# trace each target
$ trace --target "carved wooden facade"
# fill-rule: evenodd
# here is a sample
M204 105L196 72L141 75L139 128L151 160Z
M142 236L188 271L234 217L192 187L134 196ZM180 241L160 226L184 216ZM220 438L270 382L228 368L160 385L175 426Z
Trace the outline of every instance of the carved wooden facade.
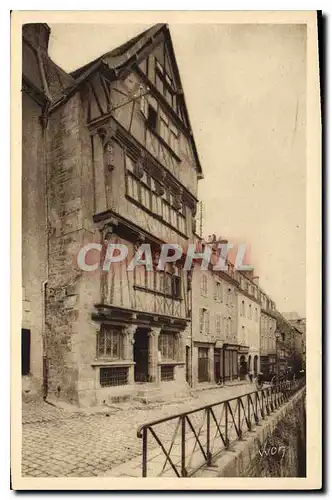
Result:
M98 61L71 74L80 84L80 92L85 122L90 133L94 188L93 192L94 222L99 231L101 245L106 246L111 243L124 244L129 250L126 260L111 267L110 271L99 270L100 299L92 315L97 327L97 337L106 324L115 329L114 338L118 338L117 327L125 331L127 322L133 327L132 349L122 349L117 362L109 357L110 385L117 385L111 381L117 377L115 368L119 368L118 385L127 385L133 382L158 382L174 380L185 385L185 363L184 334L190 323L190 309L186 274L181 264L167 265L164 271L158 271L155 266L149 272L142 265L129 272L128 263L142 244L149 244L157 254L162 243L175 243L185 248L192 239L197 199L197 181L202 175L186 107L182 88L168 27L162 25L155 27L128 46L122 55L107 54ZM103 371L108 366L104 356ZM157 332L155 337L149 334L152 330Z

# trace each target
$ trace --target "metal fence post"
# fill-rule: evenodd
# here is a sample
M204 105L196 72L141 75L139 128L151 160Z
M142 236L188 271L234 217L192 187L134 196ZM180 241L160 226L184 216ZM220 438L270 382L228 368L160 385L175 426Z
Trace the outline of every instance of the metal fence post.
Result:
M212 455L210 449L210 429L211 425L210 416L210 407L207 407L206 412L207 410L207 465L210 466L211 466L212 460Z
M147 429L145 426L143 429L143 441L142 460L142 475L143 477L147 477Z
M185 424L186 417L184 416L183 415L181 422L181 474L182 478L187 476L186 465L186 447Z
M239 397L237 402L238 404L238 423L239 435L239 439L242 440L242 436L241 419L241 406L240 402L241 398Z
M224 403L225 407L225 439L226 447L227 449L229 445L228 432L228 402L226 402Z

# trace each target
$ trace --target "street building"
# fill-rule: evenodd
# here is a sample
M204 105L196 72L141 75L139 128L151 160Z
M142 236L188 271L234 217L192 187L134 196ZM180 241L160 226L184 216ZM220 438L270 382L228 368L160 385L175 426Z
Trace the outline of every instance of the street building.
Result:
M143 265L130 272L128 265L135 252L144 244L150 244L155 264L161 244L167 242L185 247L192 238L197 199L197 182L202 174L168 25L157 25L70 74L60 69L48 56L49 27L43 24L28 24L23 29L23 181L29 186L23 197L23 295L24 312L22 336L23 356L22 373L48 394L84 406L95 405L116 398L130 397L164 384L177 391L186 386L186 368L185 331L190 322L187 281L180 263L167 265L162 272L153 267L148 273ZM127 259L107 271L102 264L109 243L125 245L128 251ZM90 272L82 271L75 261L82 248L91 242L97 250L85 256Z
M281 313L277 311L276 318L277 322L276 335L276 348L277 366L279 374L284 374L287 372L298 373L302 368L302 360L301 355L298 351L299 340L302 336L301 332Z
M225 270L221 271L213 271L211 263L207 270L201 270L201 263L199 260L195 265L192 272L192 385L223 383L238 379L238 355L239 345L237 339L237 290L239 283L239 274L231 263L227 262Z
M306 318L301 318L297 312L293 312L289 313L283 313L284 317L289 321L292 326L296 328L296 334L295 343L296 351L301 360L302 369L305 369L306 363Z

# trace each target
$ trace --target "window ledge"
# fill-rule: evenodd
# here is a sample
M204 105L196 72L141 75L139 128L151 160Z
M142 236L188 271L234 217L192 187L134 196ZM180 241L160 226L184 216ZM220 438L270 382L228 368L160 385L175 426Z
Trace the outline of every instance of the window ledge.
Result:
M178 302L182 302L183 300L184 299L171 295L173 294L166 294L158 290L153 289L139 285L133 285L133 287L135 290L139 290L145 292L157 295L165 298L166 299L171 299Z
M126 193L125 197L132 203L134 204L154 218L168 227L177 233L184 238L188 240L189 236L170 223L165 220L162 216L152 211L127 193Z
M171 361L164 361L158 362L158 365L165 365L169 366L176 365L185 365L185 362L173 360Z
M116 366L130 366L135 365L135 362L134 361L126 360L96 360L91 363L91 366L111 366L109 367Z

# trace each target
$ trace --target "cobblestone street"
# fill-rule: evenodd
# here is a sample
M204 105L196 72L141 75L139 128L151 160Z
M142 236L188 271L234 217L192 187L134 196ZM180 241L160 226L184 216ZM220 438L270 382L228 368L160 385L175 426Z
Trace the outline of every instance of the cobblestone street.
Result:
M136 437L136 430L139 425L152 420L188 410L207 404L240 395L254 389L253 385L245 384L201 391L185 401L176 401L165 404L156 403L147 405L136 402L118 404L95 413L89 413L81 411L73 412L59 408L43 402L35 402L23 403L22 424L22 475L37 477L62 477L67 476L78 477L103 475L107 471L141 454L142 441ZM162 431L167 434L167 425Z

